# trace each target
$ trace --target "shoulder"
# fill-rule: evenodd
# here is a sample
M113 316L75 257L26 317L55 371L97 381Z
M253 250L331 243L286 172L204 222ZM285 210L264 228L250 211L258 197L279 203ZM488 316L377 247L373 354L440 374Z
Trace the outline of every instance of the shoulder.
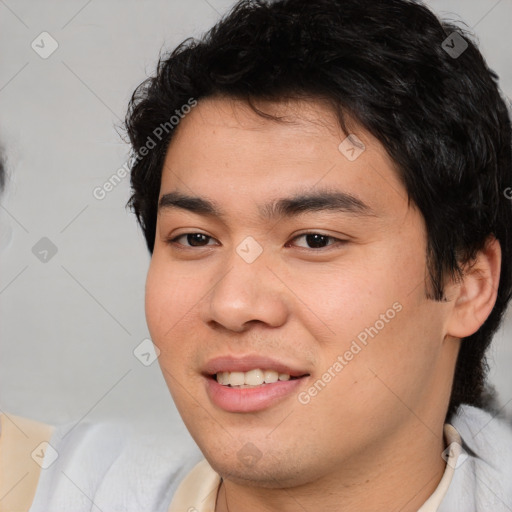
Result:
M60 512L67 509L75 512L90 511L92 503L100 510L122 512L166 511L176 488L187 472L201 459L201 455L186 431L181 429L165 434L134 429L118 422L84 423L63 426L56 429L50 443L58 454L58 458L42 473L36 495L30 512Z
M18 416L2 413L0 417L0 497L0 512L6 511L13 512L26 512L29 508L35 493L43 463L48 451L48 442L53 432L53 427L44 423Z
M463 405L451 419L451 423L457 430L461 436L465 453L455 470L453 479L440 512L447 510L453 511L466 509L460 507L462 503L477 510L510 511L512 507L512 481L510 477L512 473L512 426L510 422L479 408Z

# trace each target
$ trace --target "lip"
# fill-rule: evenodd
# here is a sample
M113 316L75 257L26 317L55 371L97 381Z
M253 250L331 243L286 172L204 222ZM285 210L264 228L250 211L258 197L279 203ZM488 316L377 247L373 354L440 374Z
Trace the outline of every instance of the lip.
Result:
M293 394L297 394L297 389L303 385L309 373L294 366L263 356L252 355L237 358L230 356L217 357L208 361L204 368L203 375L205 379L206 392L214 405L228 412L245 413L261 411L272 406ZM244 372L257 368L264 370L274 370L280 373L288 374L296 379L285 381L279 381L250 388L234 388L219 384L213 375L219 372L231 372L235 371Z
M228 412L243 413L256 412L266 409L294 393L297 394L297 389L302 385L306 377L296 379L287 381L280 381L251 388L233 388L219 384L213 377L205 377L206 389L208 396L213 403L220 408Z

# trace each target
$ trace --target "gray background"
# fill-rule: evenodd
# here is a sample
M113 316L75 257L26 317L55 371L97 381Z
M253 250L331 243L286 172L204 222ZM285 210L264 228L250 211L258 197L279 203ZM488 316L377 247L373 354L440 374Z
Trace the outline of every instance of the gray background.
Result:
M164 426L176 423L177 415L156 362L145 367L132 352L148 335L144 314L144 285L149 257L133 215L124 207L129 195L129 181L127 177L101 201L93 197L93 190L104 183L127 161L128 148L114 129L121 124L131 92L154 69L160 49L171 49L189 35L197 36L210 27L233 2L226 0L60 0L0 0L0 139L7 155L10 181L0 206L0 410L55 423L110 418L127 418L152 421ZM512 0L442 1L427 2L436 11L451 18L464 20L479 37L481 48L491 67L498 72L505 95L512 96L511 36ZM509 311L506 325L497 335L490 353L491 375L509 415L512 411L512 316ZM60 45L54 53L44 60L30 46L46 30ZM51 240L58 252L43 262L33 253L33 247L49 250L42 238ZM50 39L45 39L45 52L50 48Z

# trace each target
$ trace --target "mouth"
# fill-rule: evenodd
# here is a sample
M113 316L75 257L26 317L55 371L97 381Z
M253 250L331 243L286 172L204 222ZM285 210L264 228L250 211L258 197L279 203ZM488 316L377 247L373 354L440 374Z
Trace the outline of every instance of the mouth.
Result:
M247 389L264 386L269 384L273 384L277 382L284 382L292 380L296 380L310 375L308 373L298 376L291 375L288 373L281 373L273 369L265 370L258 368L244 372L240 371L222 371L210 376L213 379L220 385L240 389Z
M228 356L214 359L207 363L203 373L205 378L206 392L212 404L224 411L242 413L261 411L297 394L299 389L310 376L308 372L266 357L252 356L241 358L235 358Z

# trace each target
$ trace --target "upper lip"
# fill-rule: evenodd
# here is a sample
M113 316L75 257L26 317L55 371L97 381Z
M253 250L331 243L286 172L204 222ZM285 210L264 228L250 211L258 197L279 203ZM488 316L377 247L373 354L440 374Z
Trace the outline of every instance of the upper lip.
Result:
M260 355L249 355L238 357L228 355L215 357L209 360L205 365L203 369L204 374L210 376L220 372L246 372L254 369L269 370L273 370L283 374L288 374L293 377L298 377L308 375L308 372L293 365L289 365L275 359Z

